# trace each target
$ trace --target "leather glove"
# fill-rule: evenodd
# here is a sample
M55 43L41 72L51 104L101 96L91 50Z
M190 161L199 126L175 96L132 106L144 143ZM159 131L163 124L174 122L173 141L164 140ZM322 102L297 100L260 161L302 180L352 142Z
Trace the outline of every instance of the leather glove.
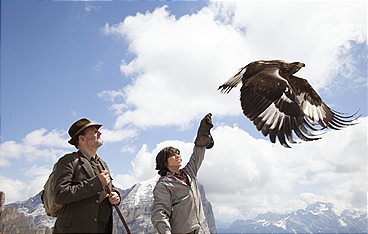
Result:
M194 143L195 143L196 146L201 147L205 147L208 149L212 148L214 144L213 138L212 137L210 133L210 129L213 127L212 120L212 115L213 114L209 113L201 120L200 125L198 129L196 138Z

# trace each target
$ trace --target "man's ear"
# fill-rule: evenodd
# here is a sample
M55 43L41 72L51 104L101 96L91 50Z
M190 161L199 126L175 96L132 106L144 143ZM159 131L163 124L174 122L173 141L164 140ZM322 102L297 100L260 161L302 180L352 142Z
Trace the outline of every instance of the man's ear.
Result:
M78 141L80 138L81 140L86 139L86 137L82 135L79 135L78 137Z

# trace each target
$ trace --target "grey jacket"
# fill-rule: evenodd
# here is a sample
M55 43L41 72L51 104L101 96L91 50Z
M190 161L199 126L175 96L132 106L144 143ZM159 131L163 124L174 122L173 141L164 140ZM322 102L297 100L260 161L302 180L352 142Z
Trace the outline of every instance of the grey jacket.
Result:
M173 176L173 174L169 173L165 176L160 177L153 191L154 201L152 206L151 221L155 228L160 234L183 233L190 233L194 231L197 233L209 233L207 224L205 220L204 214L197 183L197 173L204 158L205 148L195 146L189 162L182 170L186 173L190 183L190 186Z

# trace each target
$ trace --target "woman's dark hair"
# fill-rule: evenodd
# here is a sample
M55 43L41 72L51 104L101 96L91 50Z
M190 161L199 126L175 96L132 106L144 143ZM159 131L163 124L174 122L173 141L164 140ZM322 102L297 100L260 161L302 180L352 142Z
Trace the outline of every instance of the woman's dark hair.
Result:
M171 156L176 154L180 154L180 151L176 148L170 146L164 148L157 154L156 159L156 170L158 170L158 174L161 176L163 176L167 175L167 170L168 172L167 165L167 159Z

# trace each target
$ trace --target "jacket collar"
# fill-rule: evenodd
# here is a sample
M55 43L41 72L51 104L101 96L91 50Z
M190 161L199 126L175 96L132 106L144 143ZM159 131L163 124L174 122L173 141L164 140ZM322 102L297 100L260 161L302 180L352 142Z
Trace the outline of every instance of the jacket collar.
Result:
M166 176L161 177L160 180L168 181L173 182L177 182L184 185L187 185L184 181L178 178L179 177L183 176L183 174L185 175L188 180L189 184L191 184L192 180L189 175L185 170L186 169L181 169L179 173L175 173L175 172L168 171Z
M79 150L77 153L81 156L80 159L82 166L89 176L91 178L95 176L95 174L90 164L91 155L88 159L88 155L83 154L83 152Z

